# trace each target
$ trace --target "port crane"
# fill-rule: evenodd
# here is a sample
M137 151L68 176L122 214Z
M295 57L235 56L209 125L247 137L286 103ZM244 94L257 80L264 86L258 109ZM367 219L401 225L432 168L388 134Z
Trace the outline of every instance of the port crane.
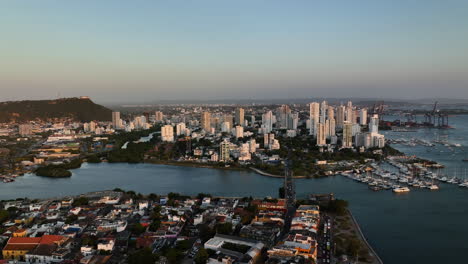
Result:
M437 101L436 101L431 112L425 114L425 125L432 127L442 128L446 128L449 127L448 115L444 113L437 109L438 103Z

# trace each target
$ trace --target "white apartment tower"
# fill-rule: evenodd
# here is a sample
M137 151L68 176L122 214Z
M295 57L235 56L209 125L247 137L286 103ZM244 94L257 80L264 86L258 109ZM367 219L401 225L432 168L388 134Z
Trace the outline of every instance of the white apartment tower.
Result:
M112 112L112 125L115 130L121 129L122 127L122 122L120 116L120 112Z
M315 102L313 102L309 104L309 116L310 122L310 135L312 135L316 136L317 134L317 126L319 122L320 112L320 107L319 103Z
M374 114L370 119L369 128L369 132L372 133L378 134L379 120L379 118L377 114Z
M166 125L161 127L161 135L162 141L167 142L173 142L174 140L174 130L172 126L170 125Z
M360 109L359 115L360 121L360 125L367 125L367 109L365 108L361 108L363 109Z

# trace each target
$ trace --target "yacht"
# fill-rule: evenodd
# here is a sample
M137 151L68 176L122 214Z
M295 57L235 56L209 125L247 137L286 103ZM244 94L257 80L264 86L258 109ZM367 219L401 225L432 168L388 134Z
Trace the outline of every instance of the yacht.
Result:
M407 187L396 187L398 188L395 188L394 187L393 192L398 193L405 193L410 191L411 190Z
M430 190L438 190L439 188L437 185L433 184L428 187Z

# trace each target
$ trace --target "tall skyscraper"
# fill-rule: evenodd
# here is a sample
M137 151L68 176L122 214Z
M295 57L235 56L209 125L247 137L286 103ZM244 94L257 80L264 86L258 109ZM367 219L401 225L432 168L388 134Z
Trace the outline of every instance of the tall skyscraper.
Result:
M326 145L326 134L325 125L323 123L319 123L317 126L317 136L316 143L318 146L322 146Z
M223 140L220 144L220 161L225 162L231 161L230 160L230 142L226 140Z
M117 130L117 129L121 129L121 123L120 112L112 112L112 124L113 128Z
M316 136L317 134L317 126L319 122L320 112L320 107L319 103L315 102L313 102L309 104L309 110L310 128L310 135L312 135Z
M333 106L328 106L327 113L327 119L335 119L334 108Z
M206 112L206 111L202 113L201 120L201 127L205 132L210 133L211 129L211 116L210 112Z
M379 122L379 118L377 114L374 114L370 119L369 128L369 132L372 133L378 134L379 130L378 132Z
M176 135L179 136L185 134L186 126L186 124L184 123L180 123L176 125Z
M156 111L155 114L155 121L158 122L162 122L163 120L163 113L160 111Z
M243 136L244 131L242 126L236 126L235 129L235 137L238 138L242 138Z
M266 133L270 133L272 130L273 125L274 121L274 117L272 111L268 111L268 112L262 115L262 124L263 132Z
M229 123L231 128L234 127L233 116L230 114L225 114L223 118L224 123L225 122L228 122Z
M293 114L291 113L287 115L287 129L290 130L296 130L298 126L299 119L298 114Z
M283 105L277 109L277 114L279 125L282 128L287 128L288 116L290 113L291 115L291 110L289 106L287 105Z
M337 108L336 122L336 126L341 129L342 127L343 129L343 124L345 120L345 114L346 110L345 106L341 105Z
M235 122L237 125L244 126L244 109L242 108L237 108L235 112Z
M345 121L343 127L343 132L342 147L347 148L351 148L352 146L352 123L348 121Z
M161 127L161 135L162 141L167 142L173 142L174 140L174 130L172 126L170 125L166 125Z
M223 132L230 133L231 129L231 127L229 122L225 122L221 123L221 132Z
M363 109L360 109L359 115L360 121L360 125L367 125L367 109L365 108L361 108Z
M323 101L322 103L321 101L320 108L320 113L319 122L323 124L324 124L327 117L328 104L327 101Z

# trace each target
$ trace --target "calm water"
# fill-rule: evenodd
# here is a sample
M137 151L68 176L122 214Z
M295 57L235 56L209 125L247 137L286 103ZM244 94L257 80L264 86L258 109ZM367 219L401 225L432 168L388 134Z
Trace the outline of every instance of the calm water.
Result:
M468 235L468 189L461 189L455 185L441 184L439 191L415 190L407 194L397 195L390 192L370 192L366 185L360 184L340 176L321 179L302 179L296 181L298 196L305 197L311 193L321 193L334 192L336 196L349 201L351 209L359 222L366 236L385 263L465 263L468 246L465 242ZM277 189L283 184L281 179L265 177L249 172L230 171L145 164L104 164L84 164L82 168L73 171L73 177L66 179L52 179L28 175L18 178L16 182L0 185L0 199L23 197L32 197L37 198L61 196L108 189L119 188L145 193L155 193L164 194L172 191L187 194L195 194L202 192L228 196L277 196ZM436 139L442 135L450 142L463 144L461 148L448 148L441 145L435 148L396 146L409 154L416 154L426 158L433 159L448 165L447 171L454 167L465 167L467 163L461 162L466 153L468 126L468 116L452 118L455 130L421 130L415 133L399 133L388 132L386 136L397 137L418 137L428 139Z

